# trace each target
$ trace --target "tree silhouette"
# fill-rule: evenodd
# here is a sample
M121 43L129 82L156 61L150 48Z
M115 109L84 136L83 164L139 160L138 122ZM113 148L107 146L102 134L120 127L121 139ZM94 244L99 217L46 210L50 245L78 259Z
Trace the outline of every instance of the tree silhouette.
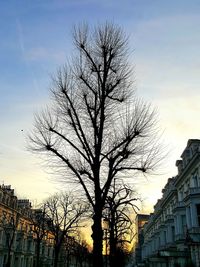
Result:
M7 253L6 263L6 267L10 267L11 265L11 254L13 247L14 241L19 223L20 217L20 213L17 211L11 210L11 211L10 215L3 211L1 216L0 225L2 228L5 234L6 245Z
M41 261L42 259L40 258L41 244L43 240L47 235L48 231L48 224L49 220L47 217L44 205L40 205L42 206L38 209L33 209L30 217L30 221L32 226L32 230L34 234L35 238L36 256L36 267L40 267L41 265Z
M103 267L102 248L103 233L102 228L102 213L108 193L110 187L114 178L116 179L123 175L130 177L130 172L139 171L144 173L153 169L158 161L159 148L156 143L155 113L151 106L137 99L135 95L132 80L132 71L128 61L128 54L127 38L121 28L111 24L107 23L101 26L97 26L93 31L89 31L86 25L74 29L74 44L78 52L69 64L60 69L54 78L51 90L53 98L53 105L48 108L35 118L35 127L30 137L30 146L33 151L43 153L48 156L50 166L57 167L56 171L63 171L61 181L77 183L81 186L93 210L93 221L92 230L94 267Z
M110 188L109 193L107 198L103 215L104 215L104 220L107 225L108 234L107 236L108 240L105 241L109 243L109 261L111 267L120 266L118 261L122 259L124 248L127 244L131 242L134 236L133 228L133 224L132 220L133 214L137 212L138 208L136 205L136 201L139 199L136 197L136 192L129 186L123 183L116 184L114 179L114 182Z
M46 200L44 204L45 208L46 217L48 218L48 228L52 234L54 241L54 267L58 267L59 256L62 246L65 240L66 236L72 234L80 226L80 222L86 212L88 208L85 203L78 200L74 198L74 196L70 193L63 193L59 194L56 194Z

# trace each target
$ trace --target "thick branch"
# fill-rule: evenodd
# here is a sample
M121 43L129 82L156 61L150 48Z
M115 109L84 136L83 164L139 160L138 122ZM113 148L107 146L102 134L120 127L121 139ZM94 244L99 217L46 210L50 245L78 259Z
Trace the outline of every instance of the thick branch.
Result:
M54 129L52 128L50 128L49 131L54 133L56 134L72 146L88 163L90 163L90 159L88 159L82 151L73 143L66 137L65 136Z
M86 186L78 172L70 162L70 161L61 155L58 151L51 147L48 147L47 149L57 156L64 162L66 163L66 164L72 171L76 176L78 179L80 183L83 187L85 191L87 197L92 206L94 205L93 201Z

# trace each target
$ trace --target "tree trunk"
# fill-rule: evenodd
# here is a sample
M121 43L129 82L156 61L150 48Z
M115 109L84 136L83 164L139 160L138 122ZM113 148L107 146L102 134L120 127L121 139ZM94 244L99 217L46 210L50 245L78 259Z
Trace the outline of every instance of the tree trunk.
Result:
M93 223L94 221L92 228L93 234L92 232L93 246L93 267L103 267L103 255L102 257L103 245L102 243L103 239L103 233L101 221L102 219L102 212L101 208L97 207L96 207L94 216L93 217Z
M54 249L55 253L54 262L54 267L57 267L58 265L58 261L59 257L60 247L55 247L55 251Z
M36 267L40 267L40 247L41 241L42 240L38 239L36 241Z
M7 260L6 267L10 267L11 265L11 252L9 247L8 252L8 256Z
M10 242L8 238L8 257L7 258L6 267L10 267L11 265L11 252L13 240L14 240L12 236L12 238Z
M116 267L116 241L114 231L114 225L111 221L110 226L110 241L109 239L110 243L110 256L109 254L110 267Z
M67 254L67 267L71 266L70 265L70 253L68 249Z

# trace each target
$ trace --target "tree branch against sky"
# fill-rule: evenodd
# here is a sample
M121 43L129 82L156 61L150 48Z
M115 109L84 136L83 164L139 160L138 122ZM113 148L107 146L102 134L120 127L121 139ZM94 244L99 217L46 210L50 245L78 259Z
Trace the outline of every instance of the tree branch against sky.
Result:
M29 138L31 149L36 152L45 154L50 158L50 162L54 161L63 171L62 181L78 183L82 188L93 209L93 223L92 230L94 262L94 267L102 267L102 241L103 235L101 222L103 209L108 192L113 180L125 175L130 178L130 173L140 172L145 173L153 170L160 160L160 149L156 137L156 114L149 104L137 99L132 81L133 77L129 62L128 39L121 28L112 24L107 23L100 25L90 31L86 25L75 27L73 38L77 53L69 64L60 69L55 76L51 90L54 104L35 118L35 128Z
M53 236L54 240L54 267L58 266L59 257L61 249L64 243L66 237L71 235L81 227L81 223L86 214L88 210L88 205L76 198L71 192L66 193L62 193L53 195L47 199L44 203L45 215L49 220L48 227Z
M196 34L200 23L200 6L197 1L181 1L181 9L179 1L151 1L147 0L139 1L89 1L53 1L49 2L39 1L24 1L20 6L17 0L11 2L1 0L0 7L1 29L0 36L3 41L0 51L0 66L2 75L0 83L1 96L1 142L0 152L2 156L0 174L2 180L16 188L22 197L26 191L26 196L32 200L37 198L39 202L57 190L53 183L48 183L48 174L43 171L37 159L26 151L25 142L26 133L31 127L33 119L33 113L48 102L48 95L49 73L54 73L57 67L65 63L66 55L70 55L72 50L72 44L70 36L72 27L77 21L77 13L79 21L86 21L92 25L97 22L103 22L110 19L123 27L130 36L129 41L130 46L134 53L130 60L136 71L136 85L139 89L137 93L159 108L161 128L165 129L164 136L170 152L165 161L164 169L159 179L151 179L151 184L144 181L139 185L139 189L146 193L147 199L145 205L148 210L154 205L157 199L161 194L161 190L169 177L173 176L176 171L174 163L178 158L188 139L199 137L200 127L197 122L200 110L199 103L200 99L199 88L200 78L197 67L200 63L200 35ZM29 173L29 182L25 181Z

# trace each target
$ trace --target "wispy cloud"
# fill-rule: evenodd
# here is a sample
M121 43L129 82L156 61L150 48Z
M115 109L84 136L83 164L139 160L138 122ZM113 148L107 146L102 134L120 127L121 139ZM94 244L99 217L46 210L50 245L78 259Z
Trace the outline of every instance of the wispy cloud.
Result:
M17 18L16 21L17 32L18 38L19 49L21 50L22 55L24 55L25 51L24 39L23 30L20 20Z
M25 58L26 60L31 61L47 61L45 60L52 61L57 63L61 63L61 64L65 61L66 57L66 53L63 51L52 51L49 49L42 47L33 47L26 51Z
M30 74L30 80L34 89L38 96L40 95L40 90L39 86L38 81L30 64L29 65L29 61L34 60L41 60L48 57L49 54L47 52L44 48L34 49L28 49L25 45L25 38L22 24L19 18L16 18L17 37L18 37L19 50L21 51L21 55L24 63Z

